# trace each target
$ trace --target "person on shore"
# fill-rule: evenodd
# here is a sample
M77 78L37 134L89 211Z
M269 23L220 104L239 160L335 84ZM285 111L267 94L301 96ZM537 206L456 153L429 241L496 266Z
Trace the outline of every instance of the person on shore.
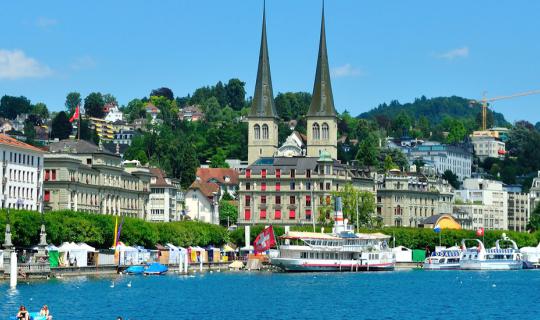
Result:
M46 320L51 320L53 318L51 314L50 316L50 312L47 305L45 305L41 308L40 312L40 316L44 316Z
M19 308L19 310L16 317L19 320L29 320L29 316L28 312L25 307L26 306L21 305Z

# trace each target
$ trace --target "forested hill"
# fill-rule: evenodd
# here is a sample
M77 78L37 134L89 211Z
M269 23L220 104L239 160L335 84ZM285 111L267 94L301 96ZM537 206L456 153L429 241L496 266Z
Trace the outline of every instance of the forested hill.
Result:
M358 116L360 118L376 120L382 118L392 119L403 111L414 119L424 116L429 122L433 126L440 124L446 116L456 119L465 120L468 122L473 122L480 123L481 104L471 104L469 99L455 96L447 97L437 97L428 99L424 95L420 98L416 98L414 102L402 104L395 100L388 104L384 103L373 109ZM490 111L488 117L488 126L506 126L508 123L502 114Z

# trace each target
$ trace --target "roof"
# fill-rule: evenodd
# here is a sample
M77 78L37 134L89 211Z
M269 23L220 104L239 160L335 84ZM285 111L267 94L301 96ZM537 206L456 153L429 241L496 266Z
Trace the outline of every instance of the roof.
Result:
M14 147L31 151L36 152L43 153L43 150L18 140L5 134L0 134L0 144Z
M444 216L448 216L448 214L437 214L439 215L435 215L428 217L421 222L421 224L436 224L440 218Z
M156 177L156 183L152 183L150 187L173 187L173 185L168 183L167 182L165 178L166 178L166 174L159 168L149 168L149 170L152 176Z
M53 153L65 153L86 154L101 153L105 154L114 155L113 153L104 148L100 148L96 145L90 142L83 140L71 140L67 139L57 142L53 143L49 145L49 151Z
M321 23L320 40L316 72L311 103L308 111L307 116L326 117L336 117L337 115L334 105L333 97L327 52L325 30L324 5L323 8Z
M281 236L280 238L287 239L312 239L333 240L340 240L341 238L334 236L330 234L323 233L309 232L299 232L291 231Z
M235 169L227 168L198 168L196 174L197 180L205 183L212 182L219 184L232 185L237 185L239 182L239 173ZM229 177L228 181L227 182L226 177Z
M262 170L260 169L273 169L268 173L272 173L274 169L288 170L295 169L300 175L308 169L315 170L318 164L319 157L262 157L256 161L247 167L252 170L252 173L257 174ZM333 168L345 168L347 167L336 160L333 160Z
M204 195L208 198L214 197L213 196L213 194L219 192L219 186L215 183L204 183L197 180L193 182L189 188L191 190L198 190Z
M261 41L259 58L257 75L255 87L255 90L249 115L251 117L278 118L278 116L274 102L269 59L267 41L266 30L265 9L263 12L263 17Z

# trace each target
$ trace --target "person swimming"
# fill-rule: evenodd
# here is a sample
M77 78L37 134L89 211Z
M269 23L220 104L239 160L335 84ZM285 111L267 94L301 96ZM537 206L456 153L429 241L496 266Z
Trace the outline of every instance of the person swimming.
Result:
M39 314L41 315L39 316L44 316L46 320L52 320L52 315L51 315L47 305L44 305L41 309Z
M16 317L19 320L29 320L29 314L25 307L26 306L21 305L19 308L19 310Z

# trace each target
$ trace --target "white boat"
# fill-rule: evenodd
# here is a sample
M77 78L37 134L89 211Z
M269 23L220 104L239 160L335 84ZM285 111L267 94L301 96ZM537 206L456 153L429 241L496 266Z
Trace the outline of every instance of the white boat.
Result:
M522 254L523 260L528 262L529 265L533 268L540 268L540 242L537 247L524 247L519 250Z
M462 240L462 247L465 248L460 261L460 269L465 270L518 270L523 268L522 256L515 242L508 238L503 232L502 239L497 240L495 248L487 249L484 246L483 242L477 239L466 239ZM466 248L466 241L473 241L477 242L477 246ZM500 246L504 242L510 243L510 247L504 248Z
M335 224L332 234L309 232L288 232L280 237L281 244L278 249L278 256L270 258L270 263L286 271L374 271L393 270L395 265L394 253L388 248L387 243L389 236L382 234L355 234L352 229L343 218L341 211L341 199L336 197L336 205Z
M462 250L457 247L452 247L454 248L443 249L432 253L429 257L425 259L423 266L424 270L454 270L460 268L460 261Z

